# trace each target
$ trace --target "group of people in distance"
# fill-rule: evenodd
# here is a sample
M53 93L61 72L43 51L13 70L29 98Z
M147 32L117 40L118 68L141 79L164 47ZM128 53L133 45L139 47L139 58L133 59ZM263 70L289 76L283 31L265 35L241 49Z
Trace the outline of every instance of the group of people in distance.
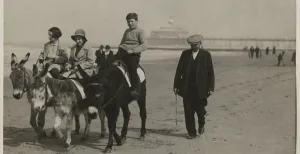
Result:
M253 59L254 55L255 52L255 57L257 58L261 58L262 54L262 53L259 47L257 45L255 48L252 46L251 46L248 52L248 57L251 59ZM285 65L283 61L283 57L285 53L285 51L283 51L277 55L277 62L276 66L280 66L282 64L284 67ZM294 51L292 56L291 61L295 66L296 64L296 52ZM265 52L266 55L269 55L270 50L269 46L267 46ZM272 54L275 55L276 53L276 47L274 46L272 50ZM245 47L244 50L247 50L247 47Z

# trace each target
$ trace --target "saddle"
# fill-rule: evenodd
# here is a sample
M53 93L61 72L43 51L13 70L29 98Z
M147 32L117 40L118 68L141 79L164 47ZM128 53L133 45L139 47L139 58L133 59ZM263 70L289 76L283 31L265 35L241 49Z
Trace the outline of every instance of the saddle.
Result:
M128 66L121 60L115 60L113 63L113 65L117 66L123 73L123 74L126 79L128 83L129 87L131 87L130 76L130 74L128 72ZM145 80L146 76L145 78L145 73L143 69L140 65L138 65L137 70L138 77L140 81L139 83L141 83Z

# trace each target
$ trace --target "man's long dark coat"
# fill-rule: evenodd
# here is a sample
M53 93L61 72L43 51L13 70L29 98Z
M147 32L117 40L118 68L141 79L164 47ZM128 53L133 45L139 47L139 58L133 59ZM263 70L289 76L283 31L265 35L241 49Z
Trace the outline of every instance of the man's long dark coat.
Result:
M199 99L204 99L208 98L208 92L210 91L214 91L215 79L214 74L214 70L211 55L209 52L203 49L200 49L196 57L197 64L196 71L196 82L198 90L198 93ZM189 77L189 65L191 61L191 58L193 58L193 51L191 49L183 51L180 57L179 62L177 66L174 82L174 88L180 89L178 95L182 97L184 97L187 91L187 85Z

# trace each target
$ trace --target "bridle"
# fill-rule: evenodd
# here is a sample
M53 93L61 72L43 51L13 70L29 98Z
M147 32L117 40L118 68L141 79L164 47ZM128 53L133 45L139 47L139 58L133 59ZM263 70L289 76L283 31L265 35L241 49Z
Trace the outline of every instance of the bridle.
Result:
M24 68L18 68L22 71L23 77L23 87L21 95L22 98L23 96L23 94L27 92L27 88L25 87L27 79L26 81L26 79L27 75ZM14 82L13 79L12 81ZM16 69L17 71L17 68Z

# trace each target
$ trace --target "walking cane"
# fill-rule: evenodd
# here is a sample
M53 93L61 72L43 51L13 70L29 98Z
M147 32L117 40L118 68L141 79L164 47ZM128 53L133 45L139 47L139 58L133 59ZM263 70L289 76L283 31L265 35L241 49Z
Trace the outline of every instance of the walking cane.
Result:
M176 125L176 131L178 131L178 128L177 125L178 127L177 122L177 113L178 115L177 111L178 113L177 105L178 107L177 102L177 94L175 94L175 98L176 110L176 115L175 119Z

